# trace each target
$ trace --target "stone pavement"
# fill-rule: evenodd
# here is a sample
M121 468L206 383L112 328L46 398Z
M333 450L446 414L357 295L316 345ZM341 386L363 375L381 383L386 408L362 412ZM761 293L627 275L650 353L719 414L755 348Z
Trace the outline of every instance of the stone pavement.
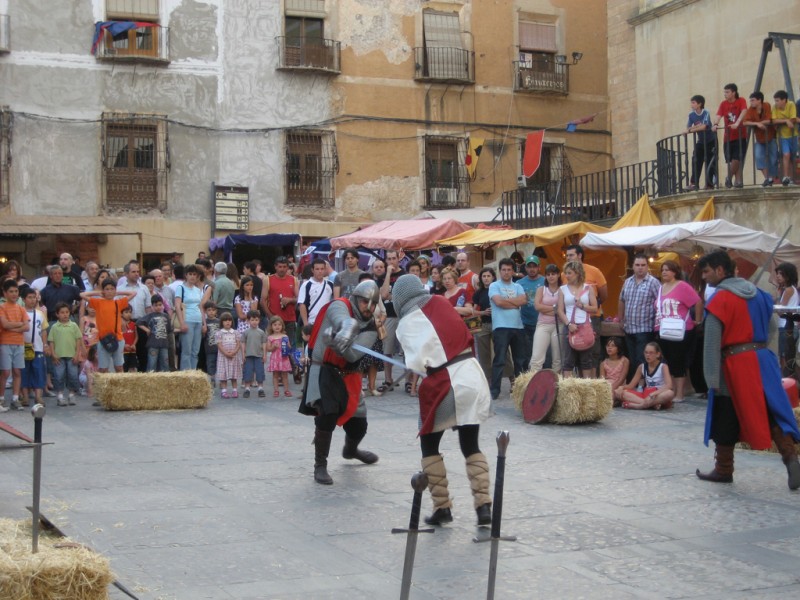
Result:
M369 467L339 458L343 432L336 431L329 469L336 483L329 487L313 483L312 420L296 413L297 399L214 400L206 410L162 412L108 413L80 398L78 407L58 408L51 398L44 424L45 441L43 477L43 512L72 536L108 556L119 579L141 599L386 599L398 598L406 537L389 531L408 524L411 499L410 476L419 469L416 402L399 390L369 401L369 432L363 446L380 454L380 462ZM502 533L519 537L517 542L500 544L496 598L575 598L784 598L800 594L800 493L788 491L785 470L778 456L737 450L735 484L701 483L694 475L695 467L711 467L713 451L701 445L705 402L696 398L665 412L615 411L601 423L584 426L525 425L504 390L493 417L482 428L481 445L495 471L497 430L510 430ZM412 599L483 599L486 589L490 544L474 544L475 518L456 434L446 433L443 442L454 501L455 523L419 538ZM0 517L24 518L30 499L31 450L0 451ZM32 419L28 411L1 415L5 421L32 435ZM425 493L422 512L430 513L430 497ZM111 587L111 599L127 598ZM3 434L0 444L13 443Z

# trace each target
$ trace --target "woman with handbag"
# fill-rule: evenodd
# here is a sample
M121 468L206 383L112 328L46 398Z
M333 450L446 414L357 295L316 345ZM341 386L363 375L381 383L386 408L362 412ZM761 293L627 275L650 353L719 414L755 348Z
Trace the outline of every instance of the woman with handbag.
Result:
M598 310L597 300L593 289L585 283L585 273L582 263L574 260L565 264L564 273L567 283L560 287L557 305L557 319L564 327L561 340L563 377L572 377L575 366L579 367L583 378L595 378L597 365L593 361L592 350L594 343L594 333L591 323L591 317L597 314Z
M693 287L682 279L681 269L676 262L667 260L662 265L662 283L656 303L656 317L655 330L667 364L673 379L675 395L673 402L683 402L687 367L692 357L696 332L694 328L702 323L703 313L703 302ZM694 320L690 317L694 309Z

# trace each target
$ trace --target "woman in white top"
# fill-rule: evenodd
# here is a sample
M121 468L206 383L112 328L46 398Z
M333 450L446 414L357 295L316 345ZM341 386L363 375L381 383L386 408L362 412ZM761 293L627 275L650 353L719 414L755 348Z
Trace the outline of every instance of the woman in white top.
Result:
M556 264L548 264L545 269L545 285L537 288L534 301L534 305L538 313L538 317L533 340L532 355L529 368L532 372L540 371L544 363L548 348L551 350L552 369L559 373L561 369L561 349L556 316L559 292L559 283L560 269Z
M583 378L594 378L596 373L596 366L593 361L592 348L582 351L576 351L568 343L568 334L577 331L577 326L584 323L590 323L590 318L598 313L598 306L594 290L589 286L585 285L585 272L582 264L577 261L567 262L564 268L564 273L567 284L560 287L557 308L557 318L564 326L561 340L563 377L572 377L575 366L579 365Z

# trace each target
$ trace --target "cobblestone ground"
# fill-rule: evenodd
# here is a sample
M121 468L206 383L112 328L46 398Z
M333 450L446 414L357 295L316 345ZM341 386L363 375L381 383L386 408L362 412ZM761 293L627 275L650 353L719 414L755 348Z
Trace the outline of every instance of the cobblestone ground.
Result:
M412 495L409 478L419 469L416 401L397 389L381 398L369 398L369 431L363 446L381 455L379 464L368 466L339 458L343 432L336 431L329 469L336 484L323 487L313 482L312 420L296 413L297 398L221 400L218 395L206 410L112 414L93 407L82 397L76 407L58 408L51 398L46 416L43 479L43 513L72 536L108 556L120 581L141 599L367 599L399 597L406 536L390 534L392 527L407 527ZM495 471L497 430L510 431L502 532L519 540L500 544L496 594L497 599L564 598L783 598L800 595L800 494L787 489L785 470L777 455L737 450L735 484L708 484L695 479L694 468L712 466L712 451L701 444L706 403L696 398L665 412L615 411L602 422L586 426L525 425L505 391L482 430L481 445ZM454 500L455 523L419 538L411 597L420 600L485 598L491 545L472 543L477 527L456 434L447 433L442 441ZM0 451L0 517L24 518L31 497L31 450ZM29 412L8 412L1 419L26 432L33 432ZM422 512L430 513L430 499L426 492ZM112 587L110 598L127 598ZM0 444L14 444L3 434Z

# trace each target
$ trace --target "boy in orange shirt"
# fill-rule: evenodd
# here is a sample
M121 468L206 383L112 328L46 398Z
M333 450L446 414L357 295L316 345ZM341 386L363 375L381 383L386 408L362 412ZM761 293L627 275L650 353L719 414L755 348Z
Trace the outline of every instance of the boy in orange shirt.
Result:
M19 295L19 290L17 282L8 278L3 284L3 294L6 302L0 306L0 394L4 394L5 386L8 376L12 375L12 396L11 407L22 410L19 401L19 397L21 385L21 374L25 364L24 359L24 332L29 328L29 320L25 309L17 303ZM5 412L9 409L4 405L2 396L0 396L0 412Z

